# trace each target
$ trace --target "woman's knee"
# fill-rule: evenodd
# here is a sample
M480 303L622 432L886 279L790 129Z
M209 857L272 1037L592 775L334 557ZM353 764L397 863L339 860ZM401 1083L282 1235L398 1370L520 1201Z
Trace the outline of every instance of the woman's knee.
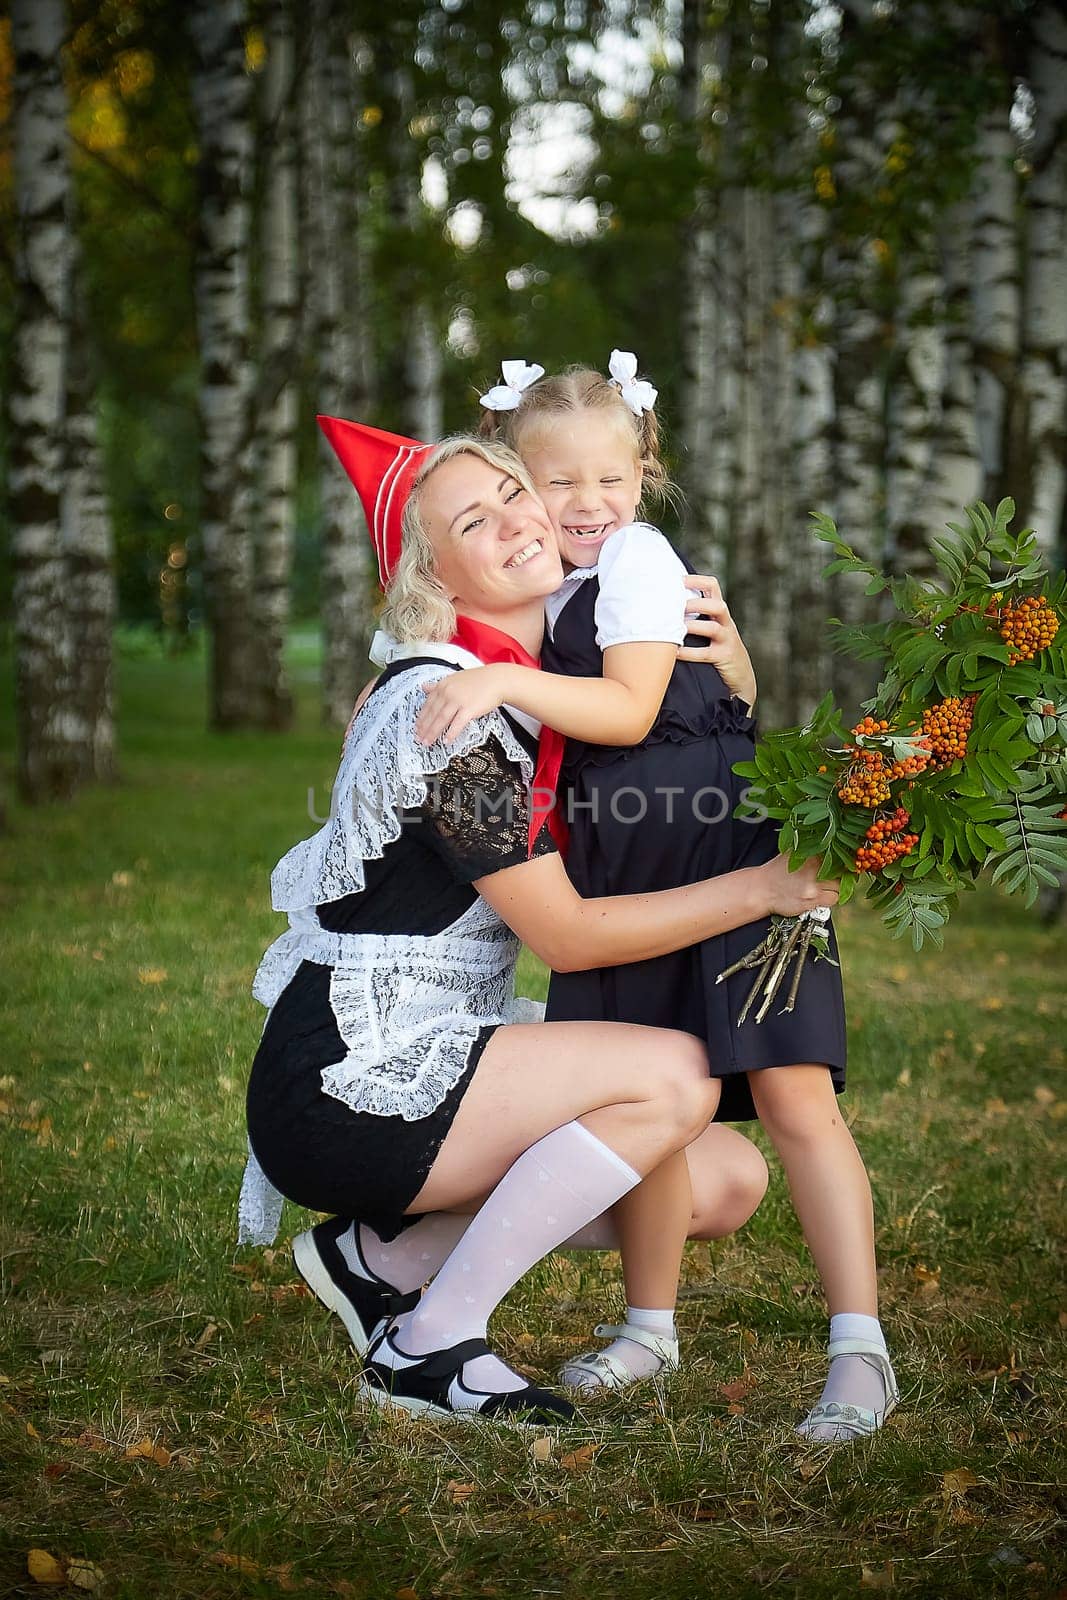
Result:
M702 1043L693 1036L682 1033L666 1034L663 1050L656 1069L656 1098L683 1143L689 1143L703 1132L713 1117L718 1103L720 1088L718 1081L709 1077L706 1051Z

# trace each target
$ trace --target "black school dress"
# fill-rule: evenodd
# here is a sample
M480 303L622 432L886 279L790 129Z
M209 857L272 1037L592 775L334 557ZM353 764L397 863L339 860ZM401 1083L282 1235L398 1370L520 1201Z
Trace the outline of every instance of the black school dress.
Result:
M477 1028L462 1075L429 1114L416 1120L355 1110L323 1089L322 1073L345 1058L347 1050L330 1003L331 967L304 959L272 1007L252 1066L247 1094L247 1122L250 1147L268 1180L286 1198L311 1209L363 1220L388 1240L405 1226L404 1215L425 1181L496 1024ZM472 881L528 859L529 797L513 762L493 739L454 759L432 778L423 804L400 814L400 834L377 859L363 860L364 890L317 906L317 922L328 932L345 935L439 935L457 923L478 899ZM403 671L417 670L429 663L411 658L385 670L373 694ZM508 730L533 759L535 743L509 717ZM544 826L532 848L536 857L556 848Z
M753 755L756 725L713 666L677 662L656 721L640 746L617 748L568 741L561 777L570 831L566 870L582 897L639 893L681 886L768 861L778 852L777 823L740 821L732 815L745 786L731 766ZM741 1029L735 1022L756 974L746 970L717 985L716 977L766 936L770 919L763 919L678 952L629 965L552 975L545 1020L609 1020L680 1029L700 1037L707 1045L712 1075L723 1079L723 1090L716 1120L748 1120L756 1116L745 1073L767 1067L805 1063L827 1064L837 1093L845 1087L845 1020L840 971L827 961L808 958L793 1013L781 1016L775 1007L758 1026L751 1013ZM602 676L594 616L600 580L593 576L578 584L540 654L544 670L575 676ZM830 951L837 960L836 939L831 928Z

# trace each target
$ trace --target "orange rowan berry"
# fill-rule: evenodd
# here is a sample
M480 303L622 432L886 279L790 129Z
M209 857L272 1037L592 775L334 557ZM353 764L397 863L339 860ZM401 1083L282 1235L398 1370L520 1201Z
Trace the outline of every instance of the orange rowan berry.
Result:
M890 798L890 792L884 757L877 751L859 751L842 778L837 789L838 796L845 803L873 809L885 803Z
M858 847L854 865L856 871L876 874L910 852L918 842L918 835L904 831L910 821L909 813L902 807L898 807L892 815L876 819L866 832L865 839L870 842Z
M930 761L934 768L944 767L966 755L967 742L973 719L973 709L977 696L973 694L963 698L949 697L924 711L922 721L922 732L930 753Z
M1051 644L1059 630L1059 617L1047 604L1046 597L1025 597L1014 605L1005 606L1000 616L1000 635L1009 648L1009 666L1032 659Z

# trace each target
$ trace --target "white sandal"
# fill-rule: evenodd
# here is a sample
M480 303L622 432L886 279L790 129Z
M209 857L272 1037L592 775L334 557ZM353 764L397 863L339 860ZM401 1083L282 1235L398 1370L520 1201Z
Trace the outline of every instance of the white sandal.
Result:
M861 1338L845 1338L829 1342L828 1350L830 1361L840 1355L857 1355L878 1372L882 1380L885 1399L884 1407L879 1412L858 1405L829 1402L816 1404L795 1431L803 1437L810 1437L810 1429L821 1425L831 1425L838 1430L834 1440L816 1440L815 1443L841 1443L871 1436L882 1426L899 1404L899 1391L893 1371L883 1346Z
M619 1391L645 1379L635 1377L618 1358L605 1351L587 1353L566 1362L559 1372L559 1383L582 1392L600 1389ZM679 1363L679 1347L677 1339L671 1339L628 1324L617 1326L600 1324L595 1327L594 1336L611 1340L625 1338L648 1349L659 1358L661 1365L659 1371L648 1376L654 1379L677 1370Z

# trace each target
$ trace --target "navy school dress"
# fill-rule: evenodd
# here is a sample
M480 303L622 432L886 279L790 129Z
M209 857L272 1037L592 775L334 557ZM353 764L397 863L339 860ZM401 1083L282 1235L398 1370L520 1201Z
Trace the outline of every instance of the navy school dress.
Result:
M733 763L753 757L756 724L713 666L677 662L655 723L640 745L623 749L568 740L561 778L571 831L566 870L583 897L649 892L681 886L770 860L778 851L778 823L740 821L732 815L746 783L732 772ZM695 1034L706 1043L712 1075L723 1079L717 1121L748 1120L756 1115L745 1073L762 1068L803 1063L826 1064L838 1094L845 1088L845 1019L840 971L827 961L808 958L792 1014L778 1015L787 987L762 1023L754 1023L755 1005L741 1028L735 1022L757 974L747 969L717 985L717 976L766 937L770 919L762 919L675 953L627 965L551 975L546 1020L610 1020L672 1028ZM599 580L595 576L579 584L541 650L543 669L571 676L600 677L603 670L594 617ZM830 951L837 960L837 941L831 928Z

